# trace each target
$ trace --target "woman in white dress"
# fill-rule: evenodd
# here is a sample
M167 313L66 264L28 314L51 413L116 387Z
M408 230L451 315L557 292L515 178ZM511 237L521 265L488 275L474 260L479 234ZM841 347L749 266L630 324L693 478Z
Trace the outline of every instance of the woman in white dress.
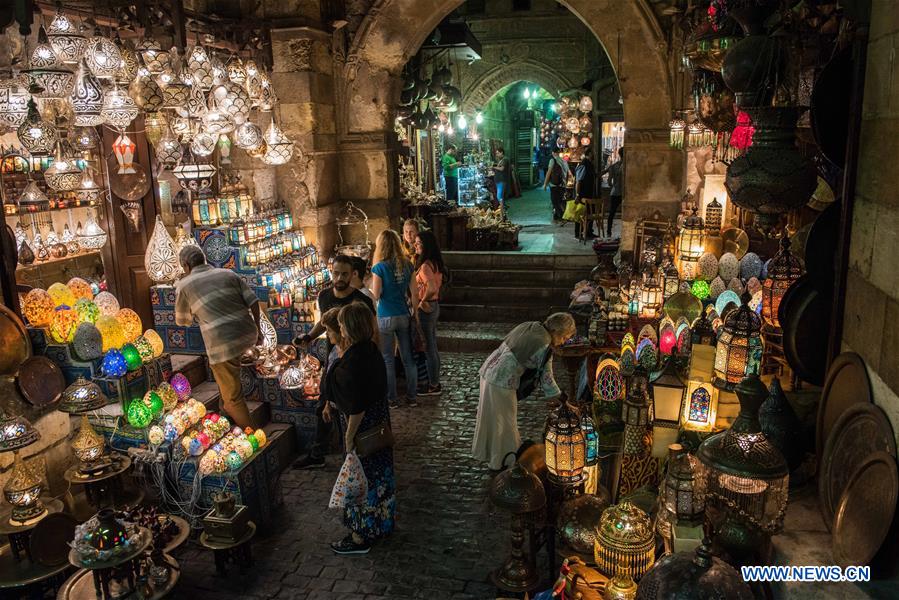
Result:
M472 449L474 458L488 463L490 469L499 470L506 455L517 450L521 443L517 421L518 392L522 376L529 370L536 370L536 384L541 387L546 398L553 398L560 395L560 390L554 379L551 356L552 348L559 346L576 333L574 318L569 313L555 313L542 322L528 322L518 325L508 334L499 347L486 360L480 370L480 397Z

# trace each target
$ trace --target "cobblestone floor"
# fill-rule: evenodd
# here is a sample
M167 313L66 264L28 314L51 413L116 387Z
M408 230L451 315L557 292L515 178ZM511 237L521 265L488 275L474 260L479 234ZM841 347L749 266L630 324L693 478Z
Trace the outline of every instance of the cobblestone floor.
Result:
M285 501L278 530L255 538L253 546L255 565L249 573L216 577L212 556L195 545L187 547L178 557L184 571L176 594L179 599L213 595L217 599L290 599L323 598L372 600L417 598L486 600L496 597L487 577L490 570L502 563L508 548L507 522L490 508L486 493L491 477L485 466L469 457L478 397L478 369L486 354L445 354L442 397L422 399L418 408L403 408L391 414L397 438L398 508L397 529L391 538L376 545L367 556L339 557L331 553L329 544L345 534L337 516L326 508L341 456L329 456L326 469L315 471L286 471L282 478ZM535 438L541 430L546 413L544 400L531 398L519 404L519 421L523 439ZM556 370L560 381L566 377L560 364Z

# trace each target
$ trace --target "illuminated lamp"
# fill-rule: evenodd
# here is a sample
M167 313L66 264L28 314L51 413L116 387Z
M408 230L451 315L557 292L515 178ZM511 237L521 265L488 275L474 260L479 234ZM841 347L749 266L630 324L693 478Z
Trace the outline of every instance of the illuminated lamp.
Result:
M110 39L100 34L99 29L96 29L93 36L88 41L84 56L85 62L95 77L109 79L114 77L119 69L123 59L118 46Z
M141 398L131 399L126 414L126 418L130 426L136 429L142 429L148 426L151 422L153 418L153 413L150 407L145 404Z
M13 507L8 524L19 526L38 522L48 511L39 500L43 487L41 478L34 467L25 464L17 449L14 453L13 468L3 488L4 499ZM6 418L0 424L6 426ZM31 424L23 420L30 429ZM4 440L0 439L0 445Z
M99 409L105 406L108 402L107 398L96 383L89 381L80 375L75 381L64 390L60 401L56 409L71 414L82 414Z
M120 131L124 131L138 115L140 111L131 97L124 91L115 86L111 90L107 91L104 98L103 106L100 113L104 123Z
M650 378L651 384L650 388L653 405L653 442L652 453L655 458L662 458L666 456L668 446L676 441L678 436L685 388L684 380L677 360L669 358L661 371L652 374Z
M164 408L164 404L159 394L154 390L149 390L144 396L142 401L152 412L154 418L162 414Z
M156 283L169 283L181 277L183 273L176 252L174 241L162 221L161 216L157 214L154 230L148 243L145 256L145 267L148 277Z
M121 175L126 174L135 174L136 170L134 167L134 157L136 145L127 135L123 134L118 136L112 145L112 149L118 164L117 174Z
M114 317L120 309L120 306L118 301L113 294L107 291L102 291L94 297L94 302L100 310L102 316L103 315Z
M718 389L708 382L693 380L689 380L684 395L684 405L682 411L682 427L686 430L702 432L709 432L713 430L717 418L718 396Z
M101 367L104 375L108 377L122 377L128 370L125 358L119 350L112 348L105 355Z
M34 47L29 60L29 68L24 71L28 76L34 96L46 99L60 99L67 98L72 91L74 83L74 73L57 55L49 41L46 30L41 26L38 32L38 44Z
M63 63L74 64L81 60L87 45L87 38L79 32L79 28L59 9L46 29L47 38L54 52Z
M662 491L662 502L669 513L674 515L678 524L698 524L702 522L705 511L705 479L702 473L702 465L679 444L672 444L673 456L670 460Z
M277 128L273 118L268 128L265 133L264 138L267 148L265 153L262 158L264 163L270 165L281 165L285 164L291 159L294 149L294 143L288 139L278 126Z
M748 306L749 296L744 294L742 306L728 314L719 333L716 348L713 383L716 387L730 391L746 376L759 373L763 349L763 344L760 332L762 319Z
M663 291L654 273L643 285L640 292L641 304L641 316L645 318L654 318L663 304Z
M90 422L86 413L82 417L81 427L73 439L71 444L73 453L81 463L80 470L83 473L87 473L93 470L104 454L105 446L105 441L103 437L96 432Z
M83 59L75 76L74 86L70 99L73 110L75 127L93 127L103 123L103 119L100 115L104 100L104 93L100 81L90 73Z
M66 284L76 299L84 299L92 301L94 295L90 284L85 280L79 277L72 277Z
M712 201L707 204L705 208L705 221L706 229L713 235L719 234L722 226L723 214L723 207L721 203L719 203L717 197L713 197Z
M138 351L132 343L126 343L121 349L121 353L125 360L127 369L128 371L132 371L136 370L142 366L142 360Z
M567 403L563 403L561 407L550 416L545 437L545 460L550 480L560 485L575 485L581 482L585 478L584 470L586 459L586 442L579 418L575 411L570 408Z
M178 405L179 398L177 393L169 383L163 382L157 387L156 390L162 400L165 412L170 411ZM205 408L200 409L201 404L196 408L205 412ZM202 417L202 415L198 415L197 420Z
M597 568L606 576L625 574L637 580L651 568L655 560L655 534L649 514L628 501L624 501L605 509L598 525L596 538L594 542L594 557Z
M18 139L22 146L31 154L37 156L51 154L59 138L55 126L40 115L33 97L28 102L27 116L24 122L18 127L17 132Z
M693 283L691 287L691 293L696 297L701 300L708 298L710 291L710 287L708 282L702 280L697 279Z
M48 327L52 319L56 304L48 292L40 288L34 288L25 295L22 305L23 315L31 326L36 327Z
M102 313L95 324L102 337L103 345L103 352L108 352L112 350L121 348L127 341L120 324L114 317Z
M680 275L677 267L672 260L668 259L664 267L663 274L664 278L663 289L663 299L666 300L678 292L680 285Z
M780 326L778 312L781 301L786 290L805 272L802 261L790 252L790 240L785 233L780 240L780 250L771 260L768 266L767 276L762 287L762 316L767 323L776 327Z
M179 400L185 401L190 397L192 389L189 381L185 375L179 372L173 375L170 380L170 384L177 394Z
M677 347L678 338L675 329L674 322L666 315L661 321L659 325L659 350L664 355L669 355L673 353Z
M118 311L115 317L122 329L126 341L133 342L137 337L141 335L142 327L142 323L140 318L135 311L128 308L123 308Z
M164 344L162 339L156 331L152 329L149 329L144 332L144 337L150 345L152 349L154 358L161 356L164 351Z

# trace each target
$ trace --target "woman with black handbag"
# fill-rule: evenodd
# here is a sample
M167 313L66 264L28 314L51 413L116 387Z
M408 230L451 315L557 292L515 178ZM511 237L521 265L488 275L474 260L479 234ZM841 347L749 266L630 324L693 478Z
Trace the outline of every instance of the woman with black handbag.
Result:
M396 487L393 456L393 442L387 398L387 378L384 360L376 343L377 327L370 309L361 303L352 303L342 308L338 316L341 336L346 347L342 355L327 372L324 391L327 401L333 403L340 412L344 427L346 453L355 452L360 459L367 483L368 494L362 502L344 506L344 525L351 531L343 540L330 544L335 554L364 554L370 551L371 543L393 532L396 503Z
M539 383L546 398L553 398L562 394L553 376L551 354L553 348L559 346L576 333L574 318L569 313L554 313L543 322L526 322L515 327L505 338L498 349L489 356L480 369L480 395L472 451L474 458L486 462L491 470L500 470L506 453L517 451L521 443L517 421L517 402L530 395Z

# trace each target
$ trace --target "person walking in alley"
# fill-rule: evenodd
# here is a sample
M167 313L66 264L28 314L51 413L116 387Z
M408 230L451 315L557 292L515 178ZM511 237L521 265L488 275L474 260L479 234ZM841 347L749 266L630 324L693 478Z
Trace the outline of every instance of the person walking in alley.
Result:
M600 175L608 174L610 192L609 197L609 208L607 225L606 230L606 238L611 238L614 218L616 213L622 204L624 183L625 167L625 149L622 145L618 150L619 159L604 169Z
M423 231L417 235L415 244L417 260L415 273L419 300L419 318L426 346L425 351L427 367L428 386L422 395L439 395L442 390L440 382L440 357L437 345L437 324L440 310L439 303L440 291L448 272L435 236L432 231Z
M546 168L546 174L543 185L543 190L550 186L550 196L554 222L561 222L565 206L565 190L566 184L569 174L569 167L567 162L562 158L560 149L554 145L551 157L548 162Z

